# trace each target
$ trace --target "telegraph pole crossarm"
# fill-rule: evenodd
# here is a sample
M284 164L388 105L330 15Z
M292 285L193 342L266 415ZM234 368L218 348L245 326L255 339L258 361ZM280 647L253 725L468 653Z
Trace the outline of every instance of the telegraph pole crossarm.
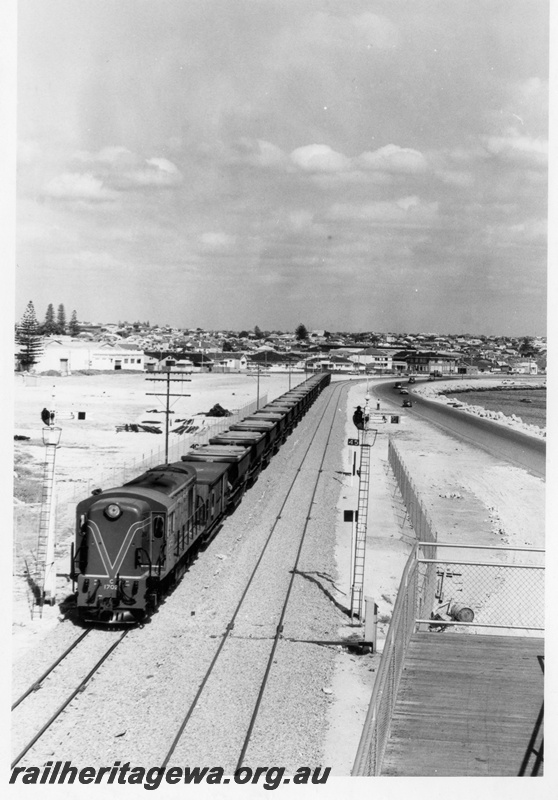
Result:
M165 377L148 377L147 381L162 381L166 382L166 391L164 395L156 392L146 392L146 395L153 395L159 397L166 396L166 407L163 412L165 415L165 463L168 463L169 420L171 411L170 406L170 397L189 397L192 395L179 393L170 393L170 386L171 382L191 382L192 379L184 378L184 374L180 371L174 371L170 370L165 370ZM180 377L170 377L175 376L180 375Z

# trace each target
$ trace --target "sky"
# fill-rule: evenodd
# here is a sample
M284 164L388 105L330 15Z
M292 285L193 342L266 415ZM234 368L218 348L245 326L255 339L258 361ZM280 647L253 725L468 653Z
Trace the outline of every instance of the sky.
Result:
M30 299L41 322L50 303L87 322L147 321L184 328L294 330L302 321L309 329L527 335L546 334L549 23L545 0L176 0L19 0L17 42L17 193L15 317L20 319Z

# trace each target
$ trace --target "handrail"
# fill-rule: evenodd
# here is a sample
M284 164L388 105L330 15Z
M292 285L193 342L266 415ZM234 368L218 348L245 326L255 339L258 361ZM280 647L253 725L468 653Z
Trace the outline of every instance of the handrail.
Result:
M380 664L374 686L371 700L351 775L378 775L389 732L389 723L379 738L376 721L381 712L387 712L390 720L394 704L405 655L414 627L415 610L413 602L411 617L413 623L409 626L409 594L411 589L416 589L416 582L418 563L417 556L419 546L415 544L404 568L392 616L383 649ZM401 636L403 646L398 665L394 667L400 673L394 675L390 691L386 690L396 656L396 640ZM369 753L373 753L371 768L365 768ZM369 742L370 737L375 741ZM389 708L384 708L387 703Z

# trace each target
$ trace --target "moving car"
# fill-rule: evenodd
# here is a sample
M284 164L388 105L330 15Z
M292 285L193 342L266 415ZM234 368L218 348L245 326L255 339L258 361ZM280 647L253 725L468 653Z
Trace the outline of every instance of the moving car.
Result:
M411 399L405 399L402 404L402 407L405 408L411 408L413 404Z

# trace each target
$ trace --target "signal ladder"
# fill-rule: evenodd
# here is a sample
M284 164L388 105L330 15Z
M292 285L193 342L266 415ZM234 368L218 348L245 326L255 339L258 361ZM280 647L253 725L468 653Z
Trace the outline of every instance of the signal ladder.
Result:
M369 498L370 468L370 445L367 440L368 431L366 427L362 434L360 449L359 487L358 498L358 511L356 525L355 548L353 572L353 580L351 594L351 617L357 616L362 620L363 612L364 577L366 546L367 522Z
M50 591L46 591L47 573L54 568L53 556L49 551L49 541L51 529L54 494L55 459L56 451L56 445L50 444L46 447L41 499L41 508L37 546L35 576L35 584L38 602L42 606L45 601L51 602Z

